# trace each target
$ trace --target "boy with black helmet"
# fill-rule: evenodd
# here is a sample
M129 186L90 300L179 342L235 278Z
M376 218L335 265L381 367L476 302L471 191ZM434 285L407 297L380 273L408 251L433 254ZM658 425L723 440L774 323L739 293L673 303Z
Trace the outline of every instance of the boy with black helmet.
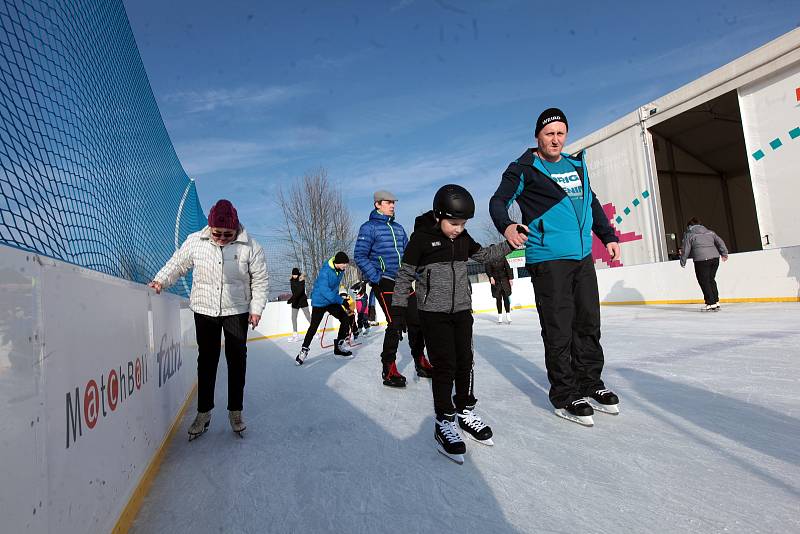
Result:
M417 280L416 293L420 320L432 367L432 389L436 419L434 435L440 452L458 463L463 463L463 455L466 450L459 428L472 438L482 443L492 445L492 431L473 410L477 401L473 393L472 309L471 292L467 269L467 260L471 258L481 263L505 257L513 249L507 242L483 248L465 230L466 221L474 216L474 201L469 192L461 186L451 184L441 188L435 195L432 210L416 218L414 231L403 256L396 283L392 316L402 319L413 280ZM450 397L455 385L455 396Z

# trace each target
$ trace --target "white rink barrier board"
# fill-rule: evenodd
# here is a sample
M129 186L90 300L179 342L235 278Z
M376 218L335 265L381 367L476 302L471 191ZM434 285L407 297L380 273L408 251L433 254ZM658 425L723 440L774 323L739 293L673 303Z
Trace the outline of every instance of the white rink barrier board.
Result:
M186 300L166 293L157 296L140 285L8 247L0 247L0 436L0 504L3 532L108 533L114 528L190 394L195 381L194 331Z

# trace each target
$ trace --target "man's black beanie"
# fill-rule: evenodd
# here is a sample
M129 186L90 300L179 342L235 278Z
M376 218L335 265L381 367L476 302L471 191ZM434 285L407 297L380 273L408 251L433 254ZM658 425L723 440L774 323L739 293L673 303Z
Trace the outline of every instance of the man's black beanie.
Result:
M349 264L349 258L345 252L340 251L335 254L333 262L335 264Z
M567 127L568 132L568 123L565 114L557 108L549 108L541 113L536 123L535 132L536 137L546 125L552 122L563 122Z

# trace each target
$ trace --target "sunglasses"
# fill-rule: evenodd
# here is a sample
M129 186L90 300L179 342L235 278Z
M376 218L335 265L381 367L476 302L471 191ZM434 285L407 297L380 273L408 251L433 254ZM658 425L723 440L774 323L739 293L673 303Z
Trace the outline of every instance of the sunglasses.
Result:
M222 238L229 239L234 237L235 236L235 232L225 232L211 231L212 235L217 238Z

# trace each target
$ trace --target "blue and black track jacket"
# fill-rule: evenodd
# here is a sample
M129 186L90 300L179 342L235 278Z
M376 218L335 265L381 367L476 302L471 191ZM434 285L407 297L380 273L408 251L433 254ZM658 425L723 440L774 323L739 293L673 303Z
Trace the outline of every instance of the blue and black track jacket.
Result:
M592 249L592 231L605 244L619 241L590 185L583 152L574 157L562 154L575 168L583 184L583 213L577 214L567 194L552 178L533 149L529 148L519 159L511 163L503 174L501 183L489 203L490 214L496 227L501 233L510 225L516 223L508 216L508 209L515 200L521 208L522 222L531 229L526 244L526 263L530 264L559 259L582 259L590 254Z

